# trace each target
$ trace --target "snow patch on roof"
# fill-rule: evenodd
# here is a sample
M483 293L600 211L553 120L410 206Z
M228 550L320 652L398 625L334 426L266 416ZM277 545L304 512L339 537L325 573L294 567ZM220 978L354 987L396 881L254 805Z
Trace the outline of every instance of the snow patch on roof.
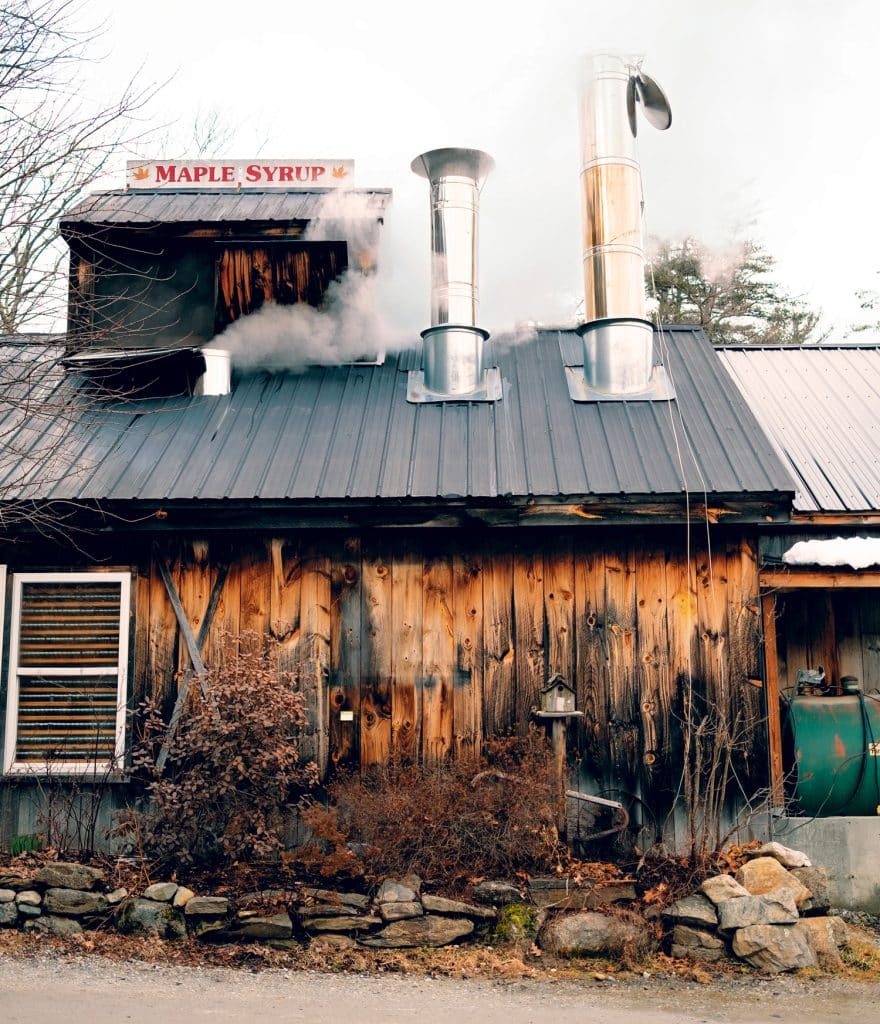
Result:
M837 537L832 539L803 541L796 543L783 554L783 561L789 565L848 566L857 570L880 564L880 538L858 537Z

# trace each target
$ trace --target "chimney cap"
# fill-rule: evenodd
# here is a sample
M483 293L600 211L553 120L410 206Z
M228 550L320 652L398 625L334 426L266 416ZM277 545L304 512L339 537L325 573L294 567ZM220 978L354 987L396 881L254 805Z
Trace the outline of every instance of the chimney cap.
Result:
M480 180L490 173L495 168L495 161L490 155L480 150L467 148L449 147L428 151L416 157L411 164L411 171L430 180L438 177L458 175Z

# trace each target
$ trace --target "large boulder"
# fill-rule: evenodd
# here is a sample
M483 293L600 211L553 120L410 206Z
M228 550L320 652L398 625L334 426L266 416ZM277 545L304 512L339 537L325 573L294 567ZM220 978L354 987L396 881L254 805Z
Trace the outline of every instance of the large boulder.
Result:
M102 870L85 865L63 862L59 862L45 865L38 871L33 880L37 885L47 888L58 888L91 891L103 880L105 876Z
M811 893L810 898L799 903L799 910L802 915L824 915L829 909L831 904L829 879L827 869L820 866L791 868L791 874L799 880Z
M46 915L27 920L24 925L25 930L49 933L60 937L81 934L83 929L79 922L71 918Z
M154 934L164 938L185 937L186 929L182 916L168 904L142 898L130 898L123 901L118 907L115 914L116 927L122 934Z
M84 891L78 889L56 888L48 888L45 893L43 901L44 910L48 913L75 917L104 912L108 906L106 897L102 894Z
M796 904L799 906L808 901L812 895L809 889L804 885L774 857L760 857L746 862L737 872L736 879L751 895L763 895L787 889L794 893Z
M593 911L585 911L560 915L547 922L539 935L538 942L542 948L561 956L596 955L619 955L630 945L641 943L644 939L643 930L620 918Z
M782 925L795 923L798 919L798 912L792 891L780 890L763 896L751 896L737 897L723 902L719 907L719 927L722 932L730 933L738 929L759 925Z
M362 945L380 948L438 947L454 942L471 934L475 928L473 922L466 918L443 917L432 915L426 915L422 917L398 921L388 925L380 931L359 940Z
M695 893L673 903L664 910L662 916L675 924L687 924L711 928L717 927L718 921L718 912L714 904L703 895Z
M842 966L840 947L846 944L847 937L846 924L838 917L811 917L800 920L795 927L805 935L809 944L813 951L820 966L825 970L832 971Z
M787 972L816 965L816 957L805 932L793 925L756 925L738 930L734 935L732 946L734 954L756 968L769 973Z

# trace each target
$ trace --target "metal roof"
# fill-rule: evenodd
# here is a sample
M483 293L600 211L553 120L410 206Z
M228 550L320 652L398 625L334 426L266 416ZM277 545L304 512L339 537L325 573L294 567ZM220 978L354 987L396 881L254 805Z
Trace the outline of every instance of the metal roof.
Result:
M585 500L626 496L680 497L685 488L698 495L773 495L782 502L795 486L700 330L675 327L656 339L676 389L675 402L574 403L569 396L563 365L579 361L580 341L572 331L542 330L521 343L493 348L503 381L503 399L494 403L411 404L406 401L407 367L419 364L412 353L391 354L382 365L314 366L301 373L259 374L236 379L230 395L105 403L84 400L73 379L54 376L54 396L24 417L14 409L0 417L0 434L9 450L22 450L14 468L0 460L0 498L171 501L201 500L342 501L538 498ZM0 351L0 359L48 358L44 347Z
M860 346L841 345L788 348L725 348L718 351L720 358L797 481L794 509L804 512L863 512L880 510L880 345Z
M102 192L89 196L66 213L61 220L62 229L76 225L138 225L185 223L311 221L319 217L352 219L357 218L381 220L391 199L391 189L330 189L307 191L255 190L202 192L191 190L172 191L163 189L159 191L139 190Z

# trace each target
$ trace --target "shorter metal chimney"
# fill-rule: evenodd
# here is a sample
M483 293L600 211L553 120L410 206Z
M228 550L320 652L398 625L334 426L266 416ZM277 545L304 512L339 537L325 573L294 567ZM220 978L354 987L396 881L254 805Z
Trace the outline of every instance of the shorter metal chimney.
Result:
M639 105L650 123L661 129L668 128L672 118L664 95L654 81L642 74L638 58L603 52L588 57L581 103L581 175L583 218L583 255L585 298L585 323L578 328L584 343L584 367L567 369L571 398L582 401L621 400L665 400L673 396L663 367L653 367L653 327L646 314L644 277L646 261L642 233L642 185L636 147L636 110Z
M407 398L412 402L465 401L492 401L502 397L499 370L484 367L484 344L490 334L476 325L479 303L477 280L479 194L486 177L495 165L493 159L483 151L461 148L444 148L423 153L411 163L412 170L430 182L432 263L431 326L423 332L423 370L410 372Z
M198 396L219 396L229 394L231 390L231 355L228 350L207 346L202 348L201 352L205 362L205 370L195 387L194 394Z

